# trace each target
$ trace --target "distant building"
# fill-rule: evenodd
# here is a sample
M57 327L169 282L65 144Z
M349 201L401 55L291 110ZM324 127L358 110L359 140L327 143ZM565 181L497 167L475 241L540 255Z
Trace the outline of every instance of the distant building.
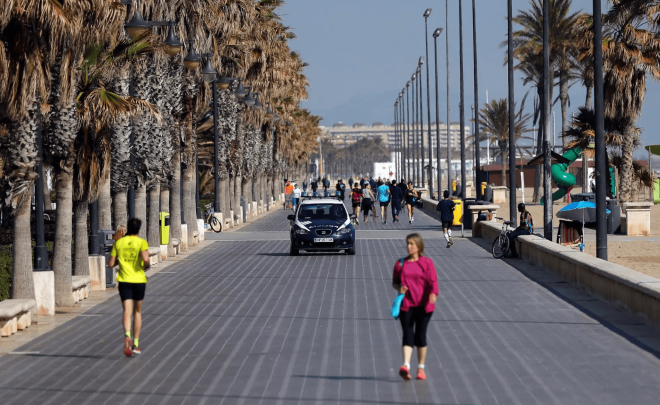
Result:
M360 139L379 138L393 150L396 144L396 134L394 124L390 125L384 125L380 122L376 122L370 127L362 123L356 123L351 126L347 126L342 122L338 122L329 127L322 126L320 127L325 136L331 139L333 143L338 145L351 144ZM423 143L424 147L428 147L428 125L422 125L418 122L414 131L411 123L410 127L404 125L403 130L410 134L410 146L419 146L420 139L419 128L423 127ZM452 122L449 129L452 150L460 148L460 124L457 122ZM445 149L447 145L447 127L444 122L439 122L440 142L441 149ZM437 143L436 130L436 124L434 121L431 126L432 147L435 148ZM466 124L465 129L466 139L470 134L470 126Z

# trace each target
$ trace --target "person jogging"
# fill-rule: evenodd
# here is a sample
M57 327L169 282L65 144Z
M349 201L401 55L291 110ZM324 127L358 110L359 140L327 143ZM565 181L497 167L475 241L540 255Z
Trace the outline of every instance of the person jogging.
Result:
M144 271L150 267L148 242L138 237L142 222L139 218L129 218L127 225L127 235L116 241L111 251L108 266L112 268L118 263L119 271L117 275L118 289L123 308L123 324L125 333L123 353L129 357L135 354L140 354L139 341L142 324L142 303L145 295L147 279ZM133 331L134 341L131 340L131 318L133 318Z
M373 193L369 184L367 183L365 187L362 191L363 196L362 201L362 210L364 217L364 223L368 222L369 211L371 211L373 207L373 203L374 197ZM375 223L375 216L374 221Z
M352 213L356 215L355 224L359 226L359 220L361 203L362 193L359 187L358 183L354 183L354 188L352 188L349 195L352 203Z
M390 190L388 186L380 182L378 189L379 202L381 211L382 223L386 225L387 219L387 208L389 204L390 196Z
M324 178L322 182L324 190L324 195L327 196L328 196L328 192L330 185L330 181L326 178Z
M401 202L403 199L403 194L395 179L393 179L390 186L391 201L392 205L392 210L393 222L400 222L398 217L400 213L401 209Z
M441 219L444 236L447 242L447 248L450 248L453 244L453 239L451 235L451 229L454 219L454 212L456 204L450 199L450 194L448 190L445 190L443 194L444 199L439 202L437 206L437 211L441 212Z
M408 185L405 196L408 213L409 221L411 225L414 220L414 210L415 198L417 197L417 193L414 189L412 182L409 182Z
M406 294L401 304L399 317L403 332L402 346L403 358L403 363L398 374L405 380L410 380L410 363L414 347L417 346L418 364L417 379L426 380L425 367L425 359L427 351L427 333L428 325L435 309L435 305L439 292L436 269L432 260L424 255L424 241L419 234L414 233L407 236L406 240L408 252L408 256L396 262L393 272L393 286L397 293Z
M342 201L345 199L345 184L344 184L342 179L339 179L336 185L336 191L339 192L339 195Z
M353 184L354 182L352 177L349 177L348 181L349 187L350 188L352 189L353 188Z

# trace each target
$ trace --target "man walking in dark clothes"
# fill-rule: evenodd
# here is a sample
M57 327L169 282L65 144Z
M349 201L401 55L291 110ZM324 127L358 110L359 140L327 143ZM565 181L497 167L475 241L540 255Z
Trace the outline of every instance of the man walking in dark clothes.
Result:
M397 180L392 180L390 188L390 191L392 203L392 208L393 222L397 222L399 221L398 217L401 210L401 202L403 199L403 193L400 187L397 186Z

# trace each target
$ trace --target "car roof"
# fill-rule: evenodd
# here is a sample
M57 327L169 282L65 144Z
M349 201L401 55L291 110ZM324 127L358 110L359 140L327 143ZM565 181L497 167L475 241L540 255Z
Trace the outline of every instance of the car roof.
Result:
M313 199L303 200L301 204L303 205L318 204L339 204L343 205L343 202L342 202L335 198L315 198Z

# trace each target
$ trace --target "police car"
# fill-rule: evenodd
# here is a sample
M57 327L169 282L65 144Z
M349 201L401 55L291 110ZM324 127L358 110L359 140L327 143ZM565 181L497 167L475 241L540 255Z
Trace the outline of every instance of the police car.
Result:
M351 221L356 218L355 214L349 215L342 201L337 197L303 197L294 214L287 217L290 222L290 235L291 239L290 254L294 256L299 254L301 249L308 252L336 252L343 251L349 255L355 255L355 230Z

